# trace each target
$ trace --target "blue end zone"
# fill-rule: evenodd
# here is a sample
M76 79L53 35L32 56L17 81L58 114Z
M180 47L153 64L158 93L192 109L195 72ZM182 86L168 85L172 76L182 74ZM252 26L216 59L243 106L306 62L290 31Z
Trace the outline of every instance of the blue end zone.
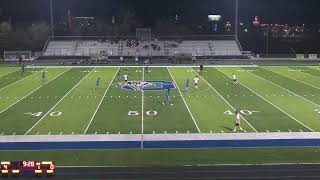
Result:
M289 147L297 146L295 147L308 146L320 146L320 139L278 139L276 140L204 140L182 141L145 141L144 144L144 148L222 148L224 147L229 148L233 148L242 147L240 148L251 147Z
M143 141L143 147L144 149L181 148L235 148L268 147L287 147L320 146L320 139L275 139L270 140L202 140L170 141ZM82 141L80 142L6 142L0 143L0 150L74 150L97 149L141 149L141 141Z

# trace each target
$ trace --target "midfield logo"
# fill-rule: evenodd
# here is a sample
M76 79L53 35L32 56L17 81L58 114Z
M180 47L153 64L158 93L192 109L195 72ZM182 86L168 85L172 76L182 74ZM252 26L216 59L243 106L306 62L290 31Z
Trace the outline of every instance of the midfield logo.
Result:
M122 82L117 84L117 88L118 87L125 90L132 91L160 91L170 89L175 89L176 87L175 83L174 82L160 81L130 81L126 82Z

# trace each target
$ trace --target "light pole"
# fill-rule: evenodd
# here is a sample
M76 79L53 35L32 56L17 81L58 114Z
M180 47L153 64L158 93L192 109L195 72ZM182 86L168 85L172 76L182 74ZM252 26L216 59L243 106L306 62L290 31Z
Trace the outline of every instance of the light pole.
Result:
M51 28L51 35L54 39L54 29L53 14L53 0L50 0L50 14Z
M235 0L235 36L238 37L238 32L239 18L239 0Z

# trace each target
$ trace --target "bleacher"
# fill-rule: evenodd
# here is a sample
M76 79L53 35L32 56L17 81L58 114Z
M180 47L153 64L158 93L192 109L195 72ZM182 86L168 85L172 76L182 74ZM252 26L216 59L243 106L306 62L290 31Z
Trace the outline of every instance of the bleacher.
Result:
M242 54L240 48L235 40L186 40L178 42L179 41L167 40L139 41L133 40L126 40L112 41L108 40L103 42L98 40L51 40L47 46L44 53L45 56L98 56L101 54L108 56L173 56L177 54L189 54L193 56L238 56ZM128 41L134 42L134 45L128 45Z

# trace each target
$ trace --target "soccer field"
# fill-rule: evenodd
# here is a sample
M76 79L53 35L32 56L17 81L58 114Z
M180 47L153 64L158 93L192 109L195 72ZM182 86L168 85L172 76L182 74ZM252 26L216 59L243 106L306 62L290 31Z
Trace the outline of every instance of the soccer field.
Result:
M308 67L250 66L246 67L205 67L204 72L199 72L197 67L149 67L148 71L141 67L57 67L29 68L22 74L19 68L0 68L0 135L45 135L88 134L156 134L189 133L228 133L233 132L235 117L234 111L239 110L242 117L241 125L244 130L236 132L307 132L320 130L320 71L318 67ZM162 86L173 85L170 95L172 105L162 103L166 97L166 92ZM127 68L130 82L136 82L130 85L124 83L123 76ZM191 88L189 93L185 93L185 82L189 78ZM193 80L196 75L200 78L199 88L195 88ZM234 84L231 78L234 73L237 77L239 84ZM46 75L46 81L41 81L42 70ZM101 78L100 84L95 91L97 78Z

